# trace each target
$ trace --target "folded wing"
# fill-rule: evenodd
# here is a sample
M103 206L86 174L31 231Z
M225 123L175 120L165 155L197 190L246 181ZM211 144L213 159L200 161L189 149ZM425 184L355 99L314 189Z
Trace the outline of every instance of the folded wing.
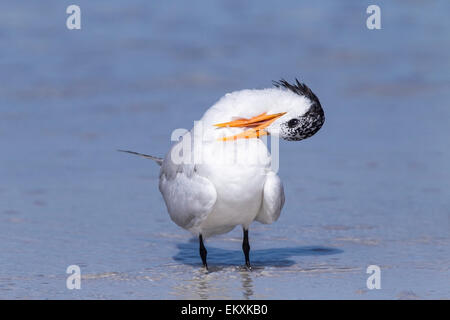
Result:
M182 166L178 167L175 174L165 174L163 165L160 178L159 188L165 201L171 219L178 225L194 233L198 232L197 228L212 210L217 198L217 194L215 186L208 179L197 174L195 171L187 173Z
M264 186L263 193L263 202L260 211L256 217L256 221L266 224L270 224L277 220L280 215L283 206L285 201L284 191L282 183L280 179L274 172L270 172L267 176Z

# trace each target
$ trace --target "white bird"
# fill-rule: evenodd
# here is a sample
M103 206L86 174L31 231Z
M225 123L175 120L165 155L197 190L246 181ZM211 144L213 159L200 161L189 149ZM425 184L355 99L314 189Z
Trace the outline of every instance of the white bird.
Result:
M200 254L204 267L207 268L207 251L203 242L204 238L228 232L240 224L243 228L243 249L246 266L250 269L248 230L253 221L269 224L277 220L284 204L285 199L282 182L276 173L271 168L271 156L266 145L259 137L270 135L291 141L298 141L312 136L321 128L325 120L324 113L318 98L308 87L297 80L293 85L284 80L273 82L275 87L261 90L243 90L227 94L206 111L198 124L190 131L183 135L183 139L172 146L164 159L129 151L120 150L153 159L161 166L159 184L159 188L165 201L170 218L179 226L190 231L199 238Z

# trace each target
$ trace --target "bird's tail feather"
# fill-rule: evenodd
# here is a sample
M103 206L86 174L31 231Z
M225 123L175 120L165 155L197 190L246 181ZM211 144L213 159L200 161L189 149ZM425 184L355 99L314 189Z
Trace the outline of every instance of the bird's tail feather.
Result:
M157 164L161 166L163 161L163 158L156 157L149 155L136 152L132 151L124 150L118 150L116 151L123 152L136 155L149 159L154 160Z

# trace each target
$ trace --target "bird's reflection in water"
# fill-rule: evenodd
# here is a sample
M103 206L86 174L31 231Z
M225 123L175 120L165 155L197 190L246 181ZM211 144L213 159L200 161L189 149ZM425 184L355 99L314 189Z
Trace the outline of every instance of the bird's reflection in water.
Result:
M229 268L219 267L211 267L208 271L199 266L190 271L185 271L190 274L182 281L172 288L174 289L173 294L182 299L200 299L204 300L211 299L228 299L233 298L228 294L230 291L234 291L229 280L233 280L230 276Z
M236 290L239 286L239 282L236 282L236 274L238 274L240 279L240 290L242 294L242 298L247 300L251 299L254 294L253 286L252 271L247 270L245 267L211 267L208 271L204 270L200 270L194 271L194 276L186 285L177 288L178 294L188 298L194 297L196 299L222 299L239 298L235 296L229 296L227 292L231 291L236 293Z
M240 272L242 286L242 290L243 298L247 300L251 299L254 293L253 290L253 282L251 274L251 271L245 269Z
M209 299L209 295L208 294L210 290L208 280L206 275L205 274L202 278L201 276L197 283L197 288L198 294L200 298L201 299L205 300Z

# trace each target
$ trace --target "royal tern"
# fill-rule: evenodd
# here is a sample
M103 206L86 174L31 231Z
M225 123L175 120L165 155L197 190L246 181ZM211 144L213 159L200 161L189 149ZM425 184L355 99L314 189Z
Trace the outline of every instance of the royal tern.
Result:
M297 80L292 85L284 80L273 82L275 88L237 91L227 94L206 111L199 123L202 130L197 130L198 125L184 135L180 141L174 144L164 159L130 151L120 150L150 158L160 165L159 188L165 201L170 218L179 226L188 230L198 237L200 254L204 267L207 268L207 251L204 245L204 239L211 236L228 232L240 224L243 228L243 249L246 266L250 269L248 228L254 220L268 225L278 219L285 200L282 182L271 166L271 155L261 137L269 135L291 141L299 141L312 136L321 128L325 120L324 113L318 98L307 86Z

